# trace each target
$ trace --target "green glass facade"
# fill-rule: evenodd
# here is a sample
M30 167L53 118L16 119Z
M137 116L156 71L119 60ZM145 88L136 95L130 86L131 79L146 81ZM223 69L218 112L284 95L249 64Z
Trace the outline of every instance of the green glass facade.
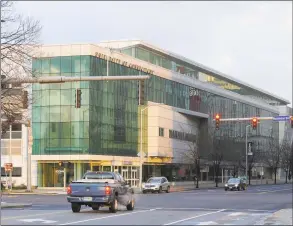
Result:
M79 82L59 84L33 84L33 91L34 100L33 105L33 133L34 139L33 154L59 155L78 154L109 155L124 156L137 156L138 148L138 135L139 131L138 118L139 113L138 102L138 81L90 81L92 82ZM220 113L222 118L264 116L276 116L274 113L204 91L153 75L145 83L145 99L151 101L189 110L210 114L210 125L213 127L212 118L216 113ZM107 76L107 61L93 56L67 56L65 57L41 58L33 60L33 68L36 76ZM228 136L232 139L244 135L247 122L235 124L229 123L222 124L219 132L223 136ZM142 72L109 61L109 75L147 75ZM271 127L278 131L278 124L268 121L261 124L255 133L265 137ZM82 92L81 108L75 108L75 88L81 88Z

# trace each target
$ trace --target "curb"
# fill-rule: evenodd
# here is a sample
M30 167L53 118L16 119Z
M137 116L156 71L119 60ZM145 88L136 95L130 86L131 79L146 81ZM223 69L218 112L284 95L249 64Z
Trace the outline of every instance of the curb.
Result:
M29 192L27 193L23 192L21 193L13 192L11 193L2 193L2 195L49 195L47 196L53 195L51 196L56 195L66 195L66 193L62 194L63 193L37 193Z
M10 203L11 204L1 204L1 209L15 208L19 208L30 207L32 206L31 202L30 204L16 204L18 203L14 204Z

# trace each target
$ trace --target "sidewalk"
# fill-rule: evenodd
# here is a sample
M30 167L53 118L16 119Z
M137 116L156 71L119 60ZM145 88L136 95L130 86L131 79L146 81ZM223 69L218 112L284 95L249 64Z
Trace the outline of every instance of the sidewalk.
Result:
M292 213L293 209L292 208L290 209L284 209L280 210L269 216L265 219L263 220L262 225L292 225Z
M176 192L192 190L209 189L217 189L224 188L225 183L218 183L218 187L217 188L215 182L211 181L199 181L199 188L196 188L193 181L182 181L178 182L170 182L171 186L170 192ZM2 192L3 195L65 195L66 193L63 188L49 188L47 189L35 189L31 192L27 192L24 190L13 190L12 192L6 191ZM263 186L268 185L272 185L274 184L274 180L270 179L272 180L262 180L262 184L260 180L251 180L251 185L248 186L257 186L261 185ZM284 184L286 180L277 180L277 184ZM140 189L138 188L134 188L135 193L140 193ZM291 179L291 183L287 183L292 185L292 180Z

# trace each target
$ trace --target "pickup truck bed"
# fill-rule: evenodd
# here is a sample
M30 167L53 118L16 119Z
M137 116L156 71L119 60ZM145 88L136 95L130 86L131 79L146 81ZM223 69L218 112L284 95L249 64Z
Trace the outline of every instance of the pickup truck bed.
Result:
M85 174L84 178L86 179L79 180L71 183L67 189L67 201L71 203L72 211L75 212L80 212L81 205L85 205L90 207L94 210L98 210L101 206L109 206L109 211L115 213L118 208L118 203L126 206L128 210L134 210L134 199L131 190L129 186L116 180L116 176L117 177L121 176L114 173L106 172L113 176L108 179L98 179L88 179ZM105 172L90 172L89 174L97 175L101 176Z

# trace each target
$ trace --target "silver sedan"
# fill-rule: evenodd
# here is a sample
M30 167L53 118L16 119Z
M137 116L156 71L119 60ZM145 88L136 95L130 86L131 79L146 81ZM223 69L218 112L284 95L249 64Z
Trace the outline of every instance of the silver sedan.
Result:
M162 193L160 192L164 191L168 193L170 192L170 184L167 179L168 178L162 177L150 177L146 183L142 184L142 189L143 193L150 192L154 193L155 192Z

